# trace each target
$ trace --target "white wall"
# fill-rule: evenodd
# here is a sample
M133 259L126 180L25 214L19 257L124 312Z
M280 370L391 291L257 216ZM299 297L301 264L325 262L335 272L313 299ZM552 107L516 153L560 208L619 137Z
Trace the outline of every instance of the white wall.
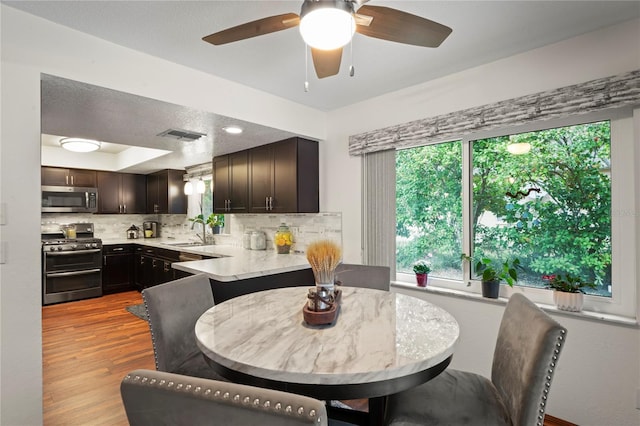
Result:
M322 206L332 211L342 211L345 260L351 262L360 261L361 223L361 159L348 156L348 136L367 131L542 91L640 69L640 21L636 20L436 80L331 112L329 116L328 142L321 147ZM637 327L621 326L555 315L568 329L568 338L551 391L548 413L584 425L640 425L640 412L636 408L636 391L640 392L640 333ZM452 367L489 374L498 324L503 310L503 305L420 292L420 297L426 297L452 312L460 323L462 336ZM636 146L640 145L639 120L636 114Z
M6 264L0 265L0 425L36 425L42 423L41 300L39 208L40 176L40 73L45 73L228 116L300 134L315 139L325 139L324 113L197 71L114 45L15 10L4 5L0 6L1 21L2 87L1 102L0 200L6 208L6 225L0 225L0 239L6 243ZM202 95L213 93L219 96Z

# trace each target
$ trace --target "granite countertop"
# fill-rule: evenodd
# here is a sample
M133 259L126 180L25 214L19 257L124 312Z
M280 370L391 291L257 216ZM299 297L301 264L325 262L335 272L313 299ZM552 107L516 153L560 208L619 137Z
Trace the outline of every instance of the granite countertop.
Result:
M186 242L188 240L166 239L162 238L154 239L130 239L120 238L116 239L102 239L103 245L116 244L135 244L172 250L180 252L216 257L211 259L182 262L173 262L172 268L194 274L204 273L210 278L220 281L226 282L301 270L311 268L304 254L279 254L274 250L250 250L240 247L225 245L216 245L177 247L171 244Z

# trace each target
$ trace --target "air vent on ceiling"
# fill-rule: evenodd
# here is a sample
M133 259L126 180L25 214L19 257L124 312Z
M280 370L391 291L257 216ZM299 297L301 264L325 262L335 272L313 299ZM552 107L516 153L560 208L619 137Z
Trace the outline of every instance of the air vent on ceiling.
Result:
M180 129L168 129L168 130L161 132L158 136L190 141L196 140L202 137L207 135L206 134L197 132L184 130Z

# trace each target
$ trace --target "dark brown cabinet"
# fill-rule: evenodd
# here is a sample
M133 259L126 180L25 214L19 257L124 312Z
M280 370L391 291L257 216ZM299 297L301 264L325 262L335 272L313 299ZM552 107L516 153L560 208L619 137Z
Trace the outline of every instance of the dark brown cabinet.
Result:
M180 170L164 170L146 175L147 191L146 212L160 214L186 214L187 208L187 198L183 191L184 185L183 176L185 172Z
M118 213L141 214L146 212L146 176L144 175L97 171L98 202L98 213Z
M317 142L299 138L291 138L286 140L251 149L249 155L249 212L308 213L317 213L319 209L319 171L318 146Z
M87 187L96 187L96 171L92 170L75 169L52 167L41 167L41 184L51 186L64 186Z
M108 294L126 291L133 289L134 277L134 262L133 245L129 244L122 244L118 245L103 245L102 287L103 294Z
M191 274L176 270L172 268L172 263L180 261L180 252L174 250L158 248L158 247L138 246L135 248L134 261L134 277L135 287L141 291L146 288L181 278ZM208 258L206 255L201 257Z
M248 186L248 152L247 150L234 153L213 158L212 166L213 182L213 211L217 213L241 213L247 211Z

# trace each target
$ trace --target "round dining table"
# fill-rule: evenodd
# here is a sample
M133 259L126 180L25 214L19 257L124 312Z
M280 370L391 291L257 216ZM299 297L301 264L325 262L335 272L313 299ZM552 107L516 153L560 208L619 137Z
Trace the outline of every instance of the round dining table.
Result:
M369 411L364 424L380 424L384 415L385 396L423 384L446 369L451 360L459 337L459 326L454 317L442 308L419 298L387 291L342 286L338 314L334 322L326 325L310 325L305 322L303 312L310 286L281 288L248 294L228 300L209 309L196 321L195 332L198 346L213 369L231 381L306 395L323 400L369 399Z

